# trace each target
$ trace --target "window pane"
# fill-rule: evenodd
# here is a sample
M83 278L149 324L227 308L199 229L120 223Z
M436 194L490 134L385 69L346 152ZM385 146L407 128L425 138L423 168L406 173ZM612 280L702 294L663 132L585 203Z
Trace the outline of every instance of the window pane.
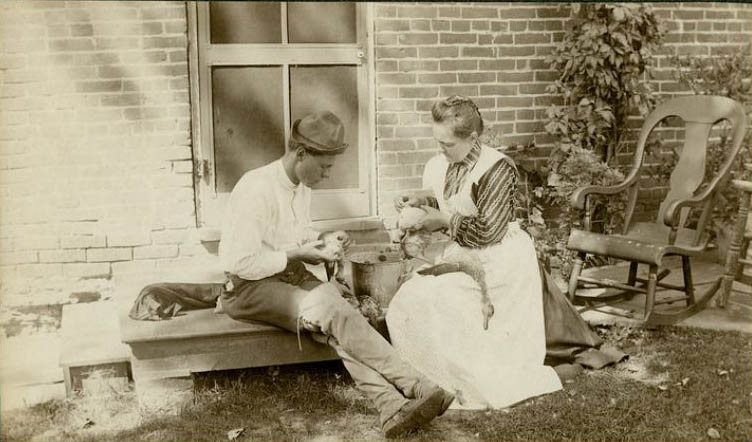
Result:
M345 128L345 141L350 146L335 164L329 179L323 181L313 188L318 189L330 189L357 188L359 183L358 142L359 137L358 112L357 66L290 66L290 87L291 121L297 120L309 113L321 110L329 110L339 117Z
M284 120L282 88L282 68L278 66L266 66L262 67L217 67L212 69L213 117L215 166L218 192L229 192L241 176L247 171L269 163L281 157L284 152Z
M356 4L352 2L289 2L288 7L288 39L290 43L356 43Z
M217 2L211 1L210 6L210 21L211 43L281 43L281 25L280 2L253 2L235 1Z

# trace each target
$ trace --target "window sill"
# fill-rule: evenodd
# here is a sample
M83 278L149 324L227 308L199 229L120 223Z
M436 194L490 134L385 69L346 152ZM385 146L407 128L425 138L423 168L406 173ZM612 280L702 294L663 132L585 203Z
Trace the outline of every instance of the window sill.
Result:
M338 230L357 231L379 229L385 228L383 221L380 217L372 216L373 217L357 218L341 219L318 221L312 222L312 227L317 230L325 231ZM198 229L201 243L211 242L218 242L221 238L221 229L212 227L202 227Z
M360 218L338 219L321 221L315 221L312 223L312 227L317 230L327 231L334 230L343 230L354 231L379 229L384 227L383 220L379 217L374 216L370 217Z

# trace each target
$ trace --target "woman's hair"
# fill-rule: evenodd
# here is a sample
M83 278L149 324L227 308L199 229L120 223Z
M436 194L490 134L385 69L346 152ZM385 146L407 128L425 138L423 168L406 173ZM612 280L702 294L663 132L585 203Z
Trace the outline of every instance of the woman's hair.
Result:
M434 103L432 110L432 116L434 121L438 123L448 121L452 123L454 135L459 138L464 139L469 137L475 131L477 135L481 135L483 131L483 121L478 108L472 100L466 97L458 95L454 95L443 100Z

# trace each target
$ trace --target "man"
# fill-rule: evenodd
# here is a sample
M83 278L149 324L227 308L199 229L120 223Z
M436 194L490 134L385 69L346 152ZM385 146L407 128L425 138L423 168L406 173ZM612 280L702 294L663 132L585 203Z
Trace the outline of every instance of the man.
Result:
M338 117L330 112L324 111L308 115L294 123L287 152L282 158L270 164L248 172L238 181L230 196L219 249L219 254L232 285L220 298L221 307L232 318L264 321L294 332L309 331L316 340L332 345L359 388L374 402L379 412L383 431L387 437L399 436L420 427L445 411L454 399L453 395L441 389L400 359L386 340L343 298L336 284L323 282L307 271L303 263L316 264L335 259L319 248L318 233L310 228L311 187L329 176L332 167L347 147L344 141L344 127Z

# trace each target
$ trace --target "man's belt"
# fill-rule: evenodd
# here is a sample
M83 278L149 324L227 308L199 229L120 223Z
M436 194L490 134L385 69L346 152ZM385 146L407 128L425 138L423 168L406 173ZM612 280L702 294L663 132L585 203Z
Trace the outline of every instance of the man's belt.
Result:
M244 280L236 275L232 274L228 272L225 272L226 280L224 284L224 291L227 293L234 293L235 288L239 287Z

